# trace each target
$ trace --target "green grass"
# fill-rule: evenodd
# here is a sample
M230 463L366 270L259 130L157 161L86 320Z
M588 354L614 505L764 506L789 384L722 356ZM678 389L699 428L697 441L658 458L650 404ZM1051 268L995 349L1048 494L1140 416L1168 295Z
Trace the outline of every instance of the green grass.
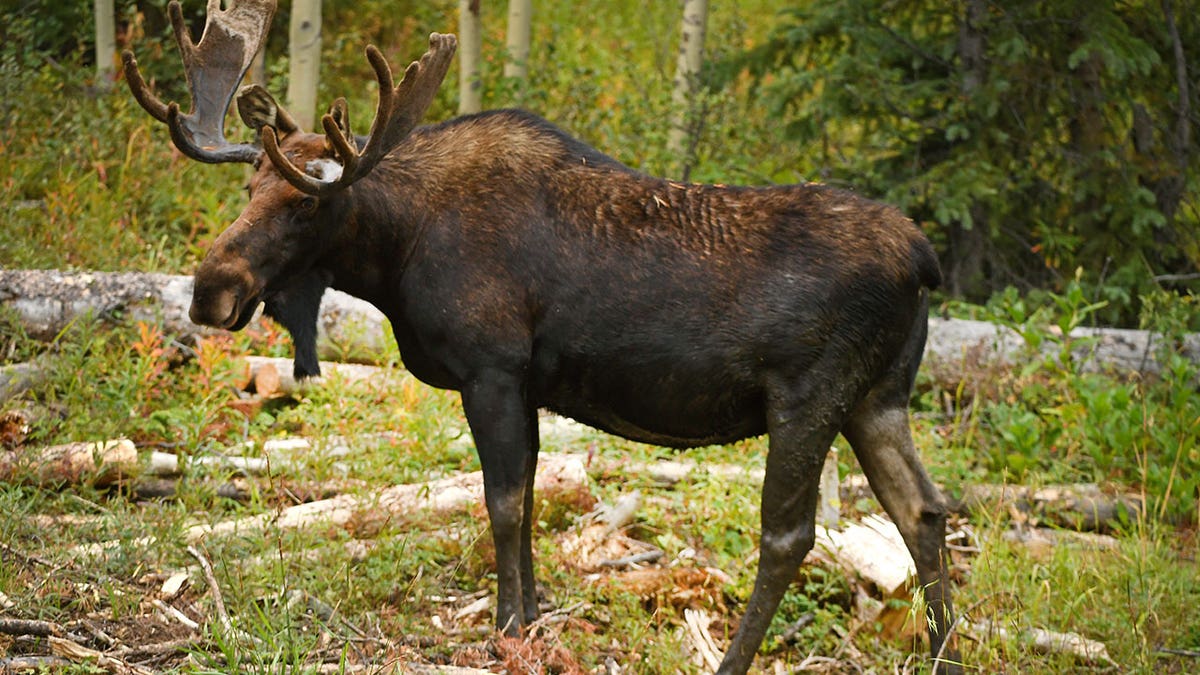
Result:
M163 346L172 342L144 326L76 326L51 347L9 339L15 353L45 352L56 365L48 387L3 406L67 411L36 426L31 445L129 435L142 447L199 456L240 443L296 434L317 439L389 431L391 435L354 444L351 455L332 459L314 451L252 483L251 498L241 504L218 496L215 487L234 476L218 470L193 470L174 499L137 501L124 489L31 487L13 483L0 487L0 542L5 543L0 589L13 604L8 615L71 624L88 615L130 640L151 639L129 627L146 622L146 605L166 572L195 566L182 538L186 526L275 511L324 486L364 495L391 485L478 469L471 447L453 438L465 425L457 395L426 388L395 367L383 382L357 385L334 378L296 398L278 399L248 417L233 409L243 353L287 351L286 338L262 327L178 354ZM186 658L166 659L164 666L182 672L275 672L287 665L310 668L317 661L377 659L390 650L402 658L448 662L474 652L496 655L482 633L448 634L433 623L462 628L441 596L495 593L491 543L484 512L478 507L456 515L355 523L349 528L321 528L212 538L203 544L236 627L256 640L224 635L213 618L210 592L199 574L175 604L209 620ZM684 568L723 570L732 580L681 601L694 588L679 580L642 589L618 572L590 576L577 571L557 543L592 502L542 497L536 548L541 582L554 607L575 607L568 623L554 626L534 659L551 664L554 644L587 671L611 659L640 673L699 672L689 661L681 627L684 606L703 606L717 617L714 634L729 634L748 599L757 555L758 487L753 481L702 477L667 488L619 469L620 463L674 457L674 453L597 434L549 449L591 452L618 468L594 472L593 495L607 503L636 488L647 497L631 535L660 547ZM976 514L967 522L979 553L960 558L968 570L958 579L956 603L971 615L1006 626L1071 631L1105 643L1113 660L1126 672L1187 672L1188 659L1159 649L1194 649L1200 634L1190 617L1200 592L1194 569L1197 544L1192 525L1179 526L1152 514L1117 532L1118 548L1096 552L1065 547L1040 555L1002 539L1010 518L1000 512ZM922 648L920 639L880 639L877 627L854 619L854 587L844 574L808 567L783 602L759 661L761 668L796 667L810 654L856 659L863 666L892 670ZM917 438L934 474L953 492L966 480L997 479L988 457L940 436L930 415L917 424ZM1057 672L1086 668L1071 657L1042 655L1015 641L964 642L964 658L983 672ZM762 468L766 444L760 439L686 453L690 460ZM102 558L83 558L72 550L81 543L124 541ZM290 601L297 593L335 611L331 619ZM1022 479L1034 482L1070 475L1034 467ZM979 444L1006 442L982 424L972 438ZM803 619L805 625L790 642L782 639L788 626ZM855 467L848 453L842 453L847 471Z

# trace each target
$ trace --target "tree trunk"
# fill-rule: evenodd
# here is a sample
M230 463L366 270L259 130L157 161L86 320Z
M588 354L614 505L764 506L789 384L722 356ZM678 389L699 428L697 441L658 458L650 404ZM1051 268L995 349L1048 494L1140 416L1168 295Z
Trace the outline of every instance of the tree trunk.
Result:
M482 107L482 92L480 76L480 67L482 32L480 14L480 0L460 0L459 25L460 87L459 114L469 114L479 112Z
M506 78L514 78L524 81L528 74L528 61L530 50L532 5L530 0L509 0L508 7L508 18L506 38L506 59L503 72ZM523 81L520 86L524 88Z
M668 150L671 155L680 158L680 179L688 180L694 159L698 122L694 102L703 63L703 53L708 9L707 0L684 0L680 45L672 96L673 116L668 138Z
M95 38L96 84L98 88L108 89L113 81L113 75L115 68L114 57L116 53L114 0L94 0L95 24Z
M970 207L971 222L957 221L947 226L949 243L946 273L948 290L953 296L974 301L985 300L991 290L987 286L985 270L986 252L990 245L987 235L987 211L977 202ZM961 70L960 91L964 99L969 101L975 97L986 81L987 73L985 35L981 26L987 15L987 0L968 0L958 28L957 53Z
M287 108L302 129L313 130L317 104L317 90L319 78L321 47L321 0L293 0L289 39L290 47L289 85L287 95Z
M1171 189L1159 196L1158 205L1169 222L1173 220L1186 187L1186 175L1192 156L1196 153L1191 141L1192 123L1190 82L1184 47L1173 12L1171 0L1161 0L1162 8L1171 42L1178 99L1174 129L1167 144L1172 159L1176 165L1179 175L1174 181Z

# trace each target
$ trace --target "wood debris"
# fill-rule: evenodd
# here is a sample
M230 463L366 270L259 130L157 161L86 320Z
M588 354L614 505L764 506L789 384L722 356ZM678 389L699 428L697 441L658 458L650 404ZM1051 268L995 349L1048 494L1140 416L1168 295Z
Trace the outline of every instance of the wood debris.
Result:
M693 653L694 662L706 671L714 672L718 669L723 658L723 652L717 646L709 630L713 618L706 611L689 608L685 608L684 613L687 641L689 646Z
M185 540L194 543L213 536L254 533L270 527L285 529L331 526L345 527L353 523L358 525L375 520L389 520L409 515L418 510L451 511L482 502L483 495L482 472L473 472L418 484L397 485L369 495L344 495L285 508L277 512L257 515L211 525L199 524L186 529L183 534ZM576 490L587 485L588 477L582 462L578 457L547 454L540 459L534 490L543 491Z
M594 511L581 519L581 525L561 537L560 546L577 567L586 571L594 571L602 567L615 568L635 565L660 559L664 554L659 548L627 536L621 531L632 523L642 503L641 493L637 491L620 496L612 505L598 504Z
M100 487L112 484L124 477L136 473L138 459L136 446L129 439L115 439L99 442L81 442L38 448L24 448L14 451L0 451L0 481L22 480L42 486L55 486L86 483Z
M1008 512L1020 522L1035 525L1042 522L1084 531L1105 531L1123 521L1134 522L1144 510L1140 495L1129 494L1109 495L1096 484L1076 484L1071 485L1056 485L1034 488L1017 485L969 485L964 488L961 504L967 511Z
M1002 641L1016 640L1028 645L1035 652L1046 654L1069 654L1086 663L1110 666L1118 665L1110 658L1105 644L1082 636L1072 632L1058 632L1032 627L1022 629L1010 628L993 621L981 620L967 624L966 630L985 636L991 636Z

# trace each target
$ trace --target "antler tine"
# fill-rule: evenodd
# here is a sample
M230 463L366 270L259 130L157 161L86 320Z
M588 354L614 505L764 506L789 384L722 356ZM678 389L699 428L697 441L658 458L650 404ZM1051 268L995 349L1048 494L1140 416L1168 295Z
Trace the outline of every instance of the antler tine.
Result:
M367 47L366 54L379 82L379 101L366 144L360 153L329 113L321 118L324 130L343 166L342 174L335 180L327 181L314 178L293 165L279 150L275 133L266 126L263 130L263 146L265 152L284 177L297 189L316 196L325 196L345 188L368 173L417 126L434 98L452 62L457 43L454 35L433 33L430 37L430 48L419 60L410 64L399 85L394 86L391 70L384 55L373 45Z
M138 103L155 119L163 123L167 123L167 106L151 90L141 75L136 59L132 51L126 49L122 54L123 67L125 79Z
M368 171L416 127L431 104L452 62L457 45L455 35L433 33L430 37L430 47L420 60L409 64L399 85L393 88L391 71L383 55L373 46L368 47L367 56L375 70L380 87L380 99L367 144L363 150L360 171Z
M224 137L224 118L237 88L264 40L276 8L276 0L239 0L222 11L221 0L208 0L205 29L198 44L193 42L178 1L172 0L168 10L184 67L192 102L192 110L183 115L176 104L164 104L152 93L142 77L132 52L126 51L123 56L125 74L135 98L150 115L168 125L172 139L181 152L195 160L210 163L237 162L254 162L262 152L258 147L250 144L231 144Z

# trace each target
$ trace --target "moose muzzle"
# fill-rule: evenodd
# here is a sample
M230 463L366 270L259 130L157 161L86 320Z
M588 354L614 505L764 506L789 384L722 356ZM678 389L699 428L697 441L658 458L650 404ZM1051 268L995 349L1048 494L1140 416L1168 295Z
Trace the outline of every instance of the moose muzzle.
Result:
M195 273L192 301L189 311L189 318L197 324L236 331L244 327L253 317L263 294L263 284L258 281L258 275L254 274L248 261L243 257L232 254L229 247L221 246L221 236Z

